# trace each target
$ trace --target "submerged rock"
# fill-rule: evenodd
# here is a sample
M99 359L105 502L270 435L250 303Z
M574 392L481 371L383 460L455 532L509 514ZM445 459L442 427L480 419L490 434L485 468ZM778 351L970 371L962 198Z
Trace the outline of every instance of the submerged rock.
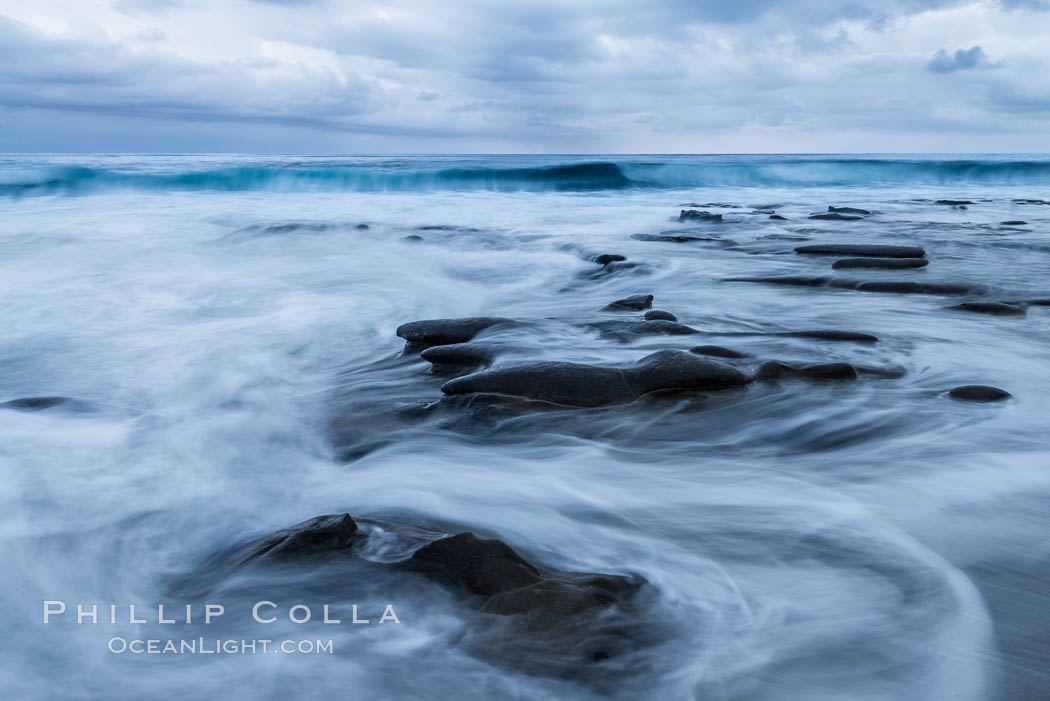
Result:
M860 342L861 343L875 343L879 340L875 335L859 332L847 331L831 329L818 329L814 330L807 330L780 332L773 334L778 336L789 337L808 338L833 341Z
M661 320L673 322L677 322L677 317L669 312L661 310L650 310L645 313L644 319L648 321L657 320Z
M949 309L1002 316L1025 316L1026 312L1025 307L1015 304L996 302L967 302L949 307Z
M416 244L417 243L422 243L424 240L422 236L415 234L414 234L403 237L401 240L406 243Z
M0 407L19 411L30 412L40 411L57 407L66 410L78 412L85 412L92 411L96 408L90 403L68 397L58 396L41 396L39 397L31 397L19 398L0 403Z
M718 390L747 384L751 380L738 370L726 364L701 358L683 351L665 349L644 357L633 366L614 368L562 362L540 362L515 364L495 368L452 380L441 387L445 394L471 394L484 393L514 396L570 406L589 407L628 402L648 393L661 390Z
M832 213L838 213L856 215L869 215L873 212L864 209L851 207L843 207L829 206L828 211Z
M750 357L748 354L718 345L703 345L690 348L689 352L702 355L732 359L741 359Z
M981 286L963 284L905 281L872 281L854 280L824 276L756 276L751 277L724 278L722 282L747 282L808 287L818 287L827 286L832 288L871 292L953 295L978 294L985 292L985 288Z
M612 302L602 309L602 311L639 311L651 308L654 297L653 295L635 295Z
M267 538L260 541L250 548L247 556L242 562L264 557L273 558L285 558L317 554L323 552L350 548L359 536L357 524L349 514L332 514L315 517L290 528L278 532Z
M798 366L774 360L761 364L755 376L755 380L769 380L787 377L796 377L820 380L856 380L858 376L857 370L850 364L841 362L814 364Z
M189 582L204 576L210 588L246 566L261 567L280 565L283 580L292 576L294 564L315 587L330 586L335 595L359 594L363 583L382 576L384 586L417 592L428 581L457 595L466 606L460 610L476 639L468 637L467 648L473 654L495 657L504 662L524 662L535 671L578 676L584 666L657 641L638 614L647 601L637 596L648 583L638 575L563 571L531 563L500 539L482 539L470 532L448 535L411 525L363 518L357 520L347 513L319 516L259 540L216 555ZM395 556L382 562L363 555L377 533L383 550ZM548 650L549 656L535 654L537 650ZM516 659L529 650L528 660Z
M514 320L497 317L471 317L467 318L433 319L410 322L399 326L396 331L397 335L415 346L431 346L463 343L471 340L482 331L497 326L518 324Z
M863 217L854 215L844 214L837 212L830 212L824 213L810 215L808 219L819 220L848 221L854 221L861 220Z
M701 220L702 221L722 221L724 215L711 213L706 211L694 210L688 209L690 210L682 209L679 216L679 221Z
M764 277L758 276L725 278L721 281L726 282L753 282L779 285L813 287L827 286L832 281L832 277L828 276L815 276L787 275L785 276L768 276Z
M699 333L696 329L679 323L662 320L649 320L647 321L614 321L594 322L584 325L588 328L596 329L602 336L626 342L635 338L653 335L687 335Z
M593 258L592 261L604 266L608 265L609 263L626 261L627 260L625 256L617 254L603 254Z
M976 204L972 201L966 200L961 200L941 199L935 201L935 204L941 205L954 206L958 206L969 205Z
M947 394L952 398L965 401L988 402L1001 401L1010 398L1012 395L1004 390L992 386L974 385L958 386L950 390Z
M494 346L480 343L460 343L438 346L433 346L425 349L420 353L420 357L436 366L467 367L474 367L488 365L494 360L497 350Z
M861 244L841 243L839 244L814 244L795 247L795 252L800 254L821 255L841 255L883 258L924 258L925 250L921 247L901 245L875 244Z
M666 242L683 243L703 241L712 242L725 242L721 238L709 236L688 235L684 234L646 234L638 233L631 236L633 240L656 242Z
M778 214L773 214L769 216L770 221L771 220L775 220L782 221L788 220L786 219L788 218Z
M929 261L924 258L894 258L872 257L862 257L858 258L848 258L835 261L832 266L833 269L864 268L893 269L904 269L919 268L927 266Z
M1025 221L1019 220L1013 220L1001 222L1001 225L1008 226L1023 226L1029 224Z

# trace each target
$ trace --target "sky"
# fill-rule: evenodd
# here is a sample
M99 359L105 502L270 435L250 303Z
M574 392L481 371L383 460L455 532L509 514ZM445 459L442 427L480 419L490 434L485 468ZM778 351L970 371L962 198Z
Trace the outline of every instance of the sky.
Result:
M338 154L394 153L957 153L1050 151L1050 0L538 0L346 0L0 0L0 152L236 152Z

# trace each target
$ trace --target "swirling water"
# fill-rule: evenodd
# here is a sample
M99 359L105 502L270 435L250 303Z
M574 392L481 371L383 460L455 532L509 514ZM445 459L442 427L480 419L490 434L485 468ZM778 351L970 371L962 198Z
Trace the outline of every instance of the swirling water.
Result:
M1050 297L1050 158L1004 155L914 157L459 157L7 156L0 160L0 283L7 328L0 338L0 401L61 394L83 403L33 411L0 409L0 557L9 566L0 588L5 623L0 688L4 698L384 698L1044 699L1050 680L1050 550L1045 541L1049 510L1050 308L1032 305L1023 317L998 317L945 309L969 298L999 301ZM532 673L498 655L473 655L449 598L409 591L395 578L364 585L356 600L400 603L401 626L296 626L282 618L265 637L334 637L335 655L119 656L105 649L114 634L146 636L129 624L41 624L41 601L163 603L172 582L218 550L323 513L344 512L443 523L500 537L530 558L561 569L639 573L660 593L650 621L665 641L642 651L612 687ZM904 376L845 383L773 382L722 394L644 398L624 408L530 410L481 426L445 411L406 420L404 407L435 407L442 381L394 335L397 325L418 318L499 315L530 322L508 333L513 358L620 364L660 349L718 342L763 360L834 361L905 370ZM920 271L859 271L844 278L972 283L975 293L962 298L724 282L728 276L831 275L830 258L795 255L795 245L833 241L920 244L932 262ZM696 337L646 337L622 344L585 327L611 301L642 292L702 334ZM326 601L337 594L264 578L243 601ZM864 331L880 337L875 345L738 334L817 328ZM1013 399L989 405L953 401L943 391L964 383L1002 386ZM810 220L830 204L872 210L859 221ZM690 203L724 215L721 223L678 223L677 212ZM638 266L602 275L591 256L619 253ZM674 243L630 238L688 229L702 240ZM151 627L149 637L197 636L200 626ZM230 614L224 636L260 635Z

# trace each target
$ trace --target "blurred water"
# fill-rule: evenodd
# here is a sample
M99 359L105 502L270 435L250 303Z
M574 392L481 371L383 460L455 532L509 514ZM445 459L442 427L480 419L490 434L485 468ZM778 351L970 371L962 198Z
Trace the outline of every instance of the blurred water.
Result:
M932 261L923 271L834 271L851 278L963 281L991 286L995 300L1050 296L1050 206L1015 201L1050 199L1047 159L1018 156L931 158L645 157L316 159L267 157L11 156L0 159L0 288L7 327L0 337L0 400L59 394L89 403L95 410L0 411L0 560L9 564L0 592L6 616L0 686L4 698L323 698L352 689L363 698L636 698L819 699L1044 698L1050 681L1050 550L1047 546L1050 309L1032 306L1024 319L946 311L950 298L719 282L740 275L830 274L830 259L794 255L795 240L919 243ZM651 649L613 691L538 676L466 652L452 605L378 581L360 596L404 602L397 628L275 625L267 636L335 637L335 656L118 656L105 652L108 638L133 626L41 625L41 601L163 603L170 581L216 550L326 512L444 520L504 539L532 559L566 569L641 573L660 591L659 625L670 626L672 643ZM396 326L418 318L493 315L543 322L514 332L521 357L603 363L630 362L653 350L717 342L767 358L903 367L906 377L841 385L760 386L706 400L519 418L494 435L448 430L432 422L387 426L381 409L441 397L427 363L400 355ZM710 336L615 343L579 327L609 301L640 292ZM716 203L727 221L710 230L726 244L640 242L630 235L682 228L673 219L686 203ZM840 327L879 335L874 346L719 333ZM940 393L960 384L996 384L1015 396L999 406L953 402ZM619 253L644 267L592 280L590 255ZM831 204L874 210L859 223L808 220ZM331 428L340 423L370 448L344 463ZM966 210L932 203L944 198L973 200ZM750 212L769 205L787 221ZM230 622L226 635L257 635Z

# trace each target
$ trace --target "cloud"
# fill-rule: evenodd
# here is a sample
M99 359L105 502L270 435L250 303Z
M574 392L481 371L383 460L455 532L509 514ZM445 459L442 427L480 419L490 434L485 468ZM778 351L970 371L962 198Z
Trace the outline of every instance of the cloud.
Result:
M972 0L736 0L675 0L644 6L630 0L532 0L529 4L463 0L358 0L352 4L315 0L170 0L162 5L138 0L38 0L37 4L0 0L0 109L5 110L0 150L62 149L111 150L121 137L138 150L183 150L197 135L202 144L222 143L225 150L252 149L342 151L528 151L906 150L948 133L980 132L983 150L1013 149L1011 138L1036 142L1049 136L1050 52L1033 9L1020 0L1002 4ZM915 71L916 61L941 47L946 36L971 49L936 52L924 71ZM998 114L1017 105L1011 131L994 132ZM966 71L969 90L960 91L943 74ZM48 137L39 124L66 124L66 128Z
M969 49L956 51L951 56L943 49L937 52L928 64L928 69L935 73L946 73L964 70L994 68L998 64L992 64L980 46L975 45Z

